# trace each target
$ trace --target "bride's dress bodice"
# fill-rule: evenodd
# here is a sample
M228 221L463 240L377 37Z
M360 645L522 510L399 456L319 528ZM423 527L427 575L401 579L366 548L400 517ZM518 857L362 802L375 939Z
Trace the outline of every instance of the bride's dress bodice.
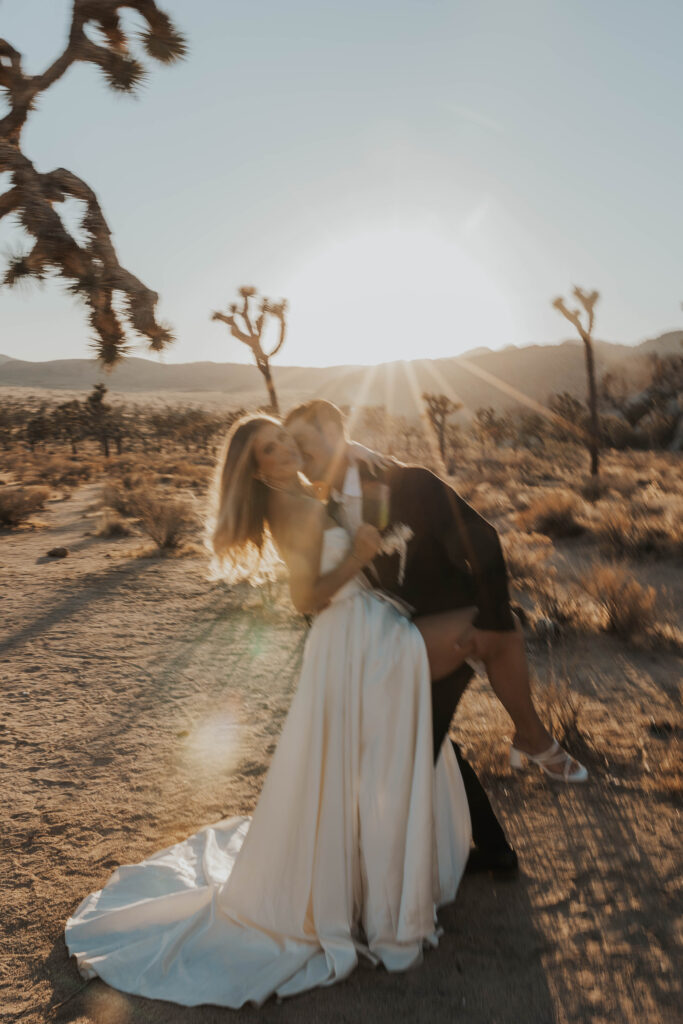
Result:
M335 526L324 531L319 573L324 574L335 568L343 559L351 546L351 538L345 529L340 526ZM356 576L343 585L331 598L332 603L352 596L361 591L369 589L360 571Z

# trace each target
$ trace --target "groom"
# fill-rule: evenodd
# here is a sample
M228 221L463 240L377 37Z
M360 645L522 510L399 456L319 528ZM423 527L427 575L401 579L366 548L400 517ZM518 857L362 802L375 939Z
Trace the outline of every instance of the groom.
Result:
M474 655L484 662L492 687L517 725L516 744L532 753L547 748L550 738L533 710L522 633L510 608L506 568L496 530L437 476L418 466L405 466L387 459L379 471L362 458L362 448L347 441L342 411L326 400L313 400L291 409L284 422L296 440L304 460L304 471L311 481L326 481L331 487L330 513L352 531L367 515L379 477L389 488L391 523L404 523L412 529L403 573L399 570L400 554L378 554L370 568L377 586L403 603L417 616L475 605L478 610L466 637L461 639L464 655ZM503 876L517 873L517 859L473 770L454 743L469 803L475 847L468 863L469 870L491 870ZM465 661L455 672L432 683L434 747L435 759L448 732L453 713L474 671Z

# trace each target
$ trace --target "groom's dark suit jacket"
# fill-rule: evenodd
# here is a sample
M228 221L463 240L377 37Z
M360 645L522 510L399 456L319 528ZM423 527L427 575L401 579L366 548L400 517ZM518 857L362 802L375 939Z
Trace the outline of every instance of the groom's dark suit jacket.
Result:
M478 609L472 625L483 630L513 630L514 622L510 606L506 567L497 531L446 483L424 467L393 464L373 475L364 462L358 463L364 491L364 509L368 506L364 485L378 479L388 484L390 491L389 527L403 522L413 530L413 537L408 543L404 580L399 582L399 554L378 555L373 562L382 589L396 595L413 607L417 616L473 605Z

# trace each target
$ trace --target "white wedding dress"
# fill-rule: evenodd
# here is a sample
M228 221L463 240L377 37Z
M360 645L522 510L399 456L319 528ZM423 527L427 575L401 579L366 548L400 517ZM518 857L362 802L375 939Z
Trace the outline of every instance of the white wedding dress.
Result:
M190 1006L207 1003L236 1008L250 1001L259 1005L272 994L286 996L343 979L353 970L360 952L391 970L404 970L420 961L424 943L437 944L436 906L454 899L470 847L470 819L461 776L450 743L444 743L435 771L433 764L430 682L426 650L417 628L388 602L373 594L359 577L346 584L313 622L305 647L300 680L253 817L234 817L204 827L188 838L136 864L119 867L102 890L87 896L66 923L66 943L84 978L98 977L121 991ZM321 571L328 571L341 560L350 541L342 527L325 532Z

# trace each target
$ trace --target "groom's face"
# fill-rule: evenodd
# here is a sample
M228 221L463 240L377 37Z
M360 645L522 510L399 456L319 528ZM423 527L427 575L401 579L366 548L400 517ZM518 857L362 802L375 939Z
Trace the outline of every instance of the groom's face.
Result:
M304 472L310 481L326 480L333 464L340 445L344 446L343 434L338 436L332 424L323 424L319 427L302 419L298 419L290 423L289 430L295 439L302 455Z

